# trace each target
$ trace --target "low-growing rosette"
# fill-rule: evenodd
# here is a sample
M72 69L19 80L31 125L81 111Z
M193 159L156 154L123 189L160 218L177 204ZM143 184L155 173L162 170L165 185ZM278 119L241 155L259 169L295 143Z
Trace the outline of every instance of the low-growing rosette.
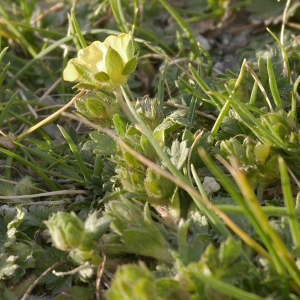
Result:
M117 87L122 86L126 84L131 73L135 70L137 63L137 59L134 53L134 48L132 36L128 34L122 34L118 36L110 36L106 38L104 42L96 41L89 46L80 50L78 53L78 57L70 60L63 72L63 77L65 81L76 81L80 83L74 86L78 88L95 89L101 89L112 90Z

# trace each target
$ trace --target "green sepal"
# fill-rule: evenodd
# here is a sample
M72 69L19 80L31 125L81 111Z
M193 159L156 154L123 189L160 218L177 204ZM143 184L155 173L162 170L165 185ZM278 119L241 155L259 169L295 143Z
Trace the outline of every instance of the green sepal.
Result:
M108 74L110 74L111 79L113 83L121 81L122 72L124 67L123 65L123 61L121 57L118 52L113 49L114 48L109 47L107 51L107 53L105 57L105 69Z
M126 54L127 58L132 57L133 57L134 53L134 45L132 40L131 38L127 46L126 50Z
M84 99L78 99L75 103L75 107L78 112L88 119L93 119L94 117L94 116L90 111L87 106L86 100Z
M72 63L74 66L76 70L82 78L82 79L88 83L93 83L92 78L93 76L89 69L89 68L86 67L77 63L72 62Z
M125 152L124 155L124 159L129 166L133 168L139 168L140 165L140 161L133 156L133 155L128 152Z
M92 84L83 83L79 83L77 84L72 88L74 89L78 89L89 90L93 90L97 88L96 86Z
M128 61L125 66L122 73L123 76L127 76L129 75L136 69L137 65L137 59L138 58L134 57Z
M95 99L90 99L86 101L86 103L87 107L91 114L92 114L97 117L102 118L106 118L108 117L106 111L104 107L100 101Z
M140 145L144 152L144 155L149 159L152 161L155 161L157 158L157 154L154 148L147 137L143 135L142 135L140 139Z
M110 77L106 72L100 71L102 72L99 72L94 75L94 79L97 81L102 82L107 82L110 78Z

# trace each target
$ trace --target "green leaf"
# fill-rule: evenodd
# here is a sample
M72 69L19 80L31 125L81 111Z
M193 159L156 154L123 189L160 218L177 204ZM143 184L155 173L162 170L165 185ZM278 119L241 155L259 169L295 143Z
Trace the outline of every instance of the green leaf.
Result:
M7 228L5 223L3 219L1 217L0 220L0 253L3 252L5 252L5 248L8 241L7 232Z
M10 47L5 47L0 53L0 62L1 62L6 52L9 48Z
M35 194L36 192L36 188L38 185L38 184L34 182L33 178L29 176L26 176L19 182L20 184L15 185L14 190L14 194L17 195L28 195Z
M125 66L122 73L123 76L127 76L129 75L136 69L137 65L137 59L138 58L134 57L128 61Z
M93 213L89 215L85 221L84 225L85 231L87 231L93 233L93 238L95 239L99 239L108 229L112 220L112 218L108 216L100 217L102 218L97 218L97 216L98 212L93 212Z
M53 207L39 206L35 205L29 207L28 212L25 217L24 222L27 226L28 225L36 227L40 227L42 226L44 221L50 219L48 218L52 215L51 214L57 211L57 208Z
M185 118L186 114L186 111L181 110L177 110L179 111L176 111L170 115L159 125L155 128L154 132L160 131L162 130L167 132L165 133L170 133L182 127L187 127L191 126L191 123Z
M7 226L8 230L13 229L14 229L18 228L23 221L25 217L25 213L24 212L20 207L16 207L16 215L15 215L13 220L10 222L9 222Z
M267 69L269 80L269 84L273 98L274 101L277 107L282 107L282 101L279 93L276 79L274 71L271 60L268 56L267 61Z
M170 156L171 161L175 167L179 170L182 168L187 158L189 152L189 148L187 148L187 141L183 141L179 143L178 139L177 141L176 139L172 144L171 149L172 150L168 151Z
M115 141L106 135L95 132L90 134L92 141L88 141L85 145L87 148L92 150L95 154L108 155L112 155L117 153L117 145Z
M80 168L80 169L86 180L90 182L91 180L91 175L90 170L86 167L85 163L82 158L79 152L77 147L72 140L67 132L63 127L59 126L58 126L62 134L66 140Z
M126 133L126 128L128 123L126 119L122 118L119 114L117 114L113 116L113 121L115 128L116 129L118 134L120 138L124 138L124 137Z
M15 99L16 101L16 97L18 93L19 92L15 92L12 96L8 102L4 107L5 108L1 111L0 120L0 127L2 127L3 123L8 116L12 106L13 106Z
M133 253L150 257L152 257L160 261L171 262L172 260L169 250L167 242L158 230L154 229L154 225L150 230L146 228L137 228L129 229L125 230L122 236L124 242Z
M1 87L3 82L6 77L7 72L10 66L10 63L8 63L4 68L0 75L0 89Z
M13 196L14 194L14 185L8 182L1 181L0 184L0 195L3 196Z
M183 264L185 264L189 262L189 254L188 235L188 231L190 226L191 220L183 221L185 220L181 219L178 226L178 234L177 232L178 240L178 252L180 256L180 259Z
M138 159L128 152L124 152L123 157L126 163L127 164L132 168L139 168L140 164L140 161Z
M136 299L151 300L158 299L157 296L155 286L155 279L153 275L150 271L144 264L140 264L140 266L131 264L127 264L119 267L112 282L111 286L106 296L108 300L131 299Z
M166 178L159 174L149 168L148 170L147 168L146 178L144 181L144 183L148 196L156 198L166 198L168 199L173 196L174 191L176 187L175 184Z
M239 241L235 241L230 235L225 242L221 243L221 245L219 251L219 256L220 264L224 267L230 267L238 257L240 255L242 248L241 242Z
M268 19L272 19L281 15L285 8L286 3L285 2L270 0L263 0L265 1L257 0L252 0L249 5L248 8L249 10L255 18L260 19L266 20Z
M0 254L0 279L10 278L10 277L14 275L15 272L18 268L19 266L14 262L17 260L17 256L9 255L7 253L4 253Z
M144 155L149 159L152 161L156 161L157 157L157 154L154 148L150 142L148 138L143 135L142 134L140 141L140 145L144 152Z

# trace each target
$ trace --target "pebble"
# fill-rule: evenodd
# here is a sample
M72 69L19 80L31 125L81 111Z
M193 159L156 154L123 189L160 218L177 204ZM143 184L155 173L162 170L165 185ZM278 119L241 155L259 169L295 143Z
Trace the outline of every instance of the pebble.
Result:
M212 177L206 176L205 178L204 176L203 187L205 191L208 195L212 194L220 190L221 186L220 185L215 179L216 178Z

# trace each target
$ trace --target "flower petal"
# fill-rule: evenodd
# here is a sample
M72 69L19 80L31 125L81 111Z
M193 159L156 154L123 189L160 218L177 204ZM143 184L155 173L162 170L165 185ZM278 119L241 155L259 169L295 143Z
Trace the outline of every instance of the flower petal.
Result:
M122 59L125 64L129 59L133 58L132 57L128 57L126 50L130 40L131 40L131 36L127 34L122 34L118 36L111 36L107 37L103 43L108 49L109 46L113 49L118 52Z
M81 64L86 65L89 69L91 73L97 73L99 70L97 68L98 63L103 60L104 55L102 43L98 41L95 41L89 46L85 48L80 50L78 53L78 58L81 62Z
M78 81L79 77L80 79L80 75L77 71L74 65L73 66L73 62L78 63L80 63L80 60L78 58L74 58L69 61L66 67L63 72L63 77L65 81Z

